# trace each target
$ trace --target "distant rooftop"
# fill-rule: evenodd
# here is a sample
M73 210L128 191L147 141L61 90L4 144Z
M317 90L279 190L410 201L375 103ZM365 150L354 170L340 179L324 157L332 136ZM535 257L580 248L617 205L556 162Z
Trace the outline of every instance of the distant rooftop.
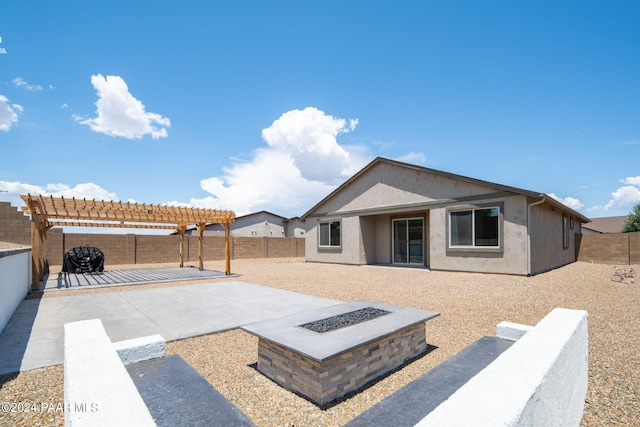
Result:
M628 217L629 216L611 216L613 217L590 218L592 222L588 223L582 225L582 228L594 231L594 232L606 234L615 233L621 233L624 224Z

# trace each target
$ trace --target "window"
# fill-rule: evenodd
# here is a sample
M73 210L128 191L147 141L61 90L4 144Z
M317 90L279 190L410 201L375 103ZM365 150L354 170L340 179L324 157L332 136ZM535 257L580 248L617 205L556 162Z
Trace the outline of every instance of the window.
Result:
M568 249L569 247L569 220L567 216L563 214L562 221L563 219L563 249Z
M502 228L501 219L501 206L484 207L464 209L450 209L448 217L449 233L449 243L448 247L451 249L462 250L493 250L502 248L502 243L501 232Z
M339 248L341 245L341 221L331 221L329 222L323 222L319 224L319 247Z

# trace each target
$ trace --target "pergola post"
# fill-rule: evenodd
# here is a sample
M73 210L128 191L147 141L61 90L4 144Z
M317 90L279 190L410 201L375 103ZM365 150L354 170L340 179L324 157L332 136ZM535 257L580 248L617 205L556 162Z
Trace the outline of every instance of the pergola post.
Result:
M39 282L44 274L43 265L42 240L41 240L37 222L32 219L31 224L31 241L32 263L32 277L31 290L39 290Z
M179 226L177 230L180 234L180 262L179 266L182 268L184 265L184 235L186 228L185 226Z
M203 267L203 235L206 225L206 223L201 223L197 224L199 236L199 269L201 272L204 268Z
M47 224L47 217L39 214L31 214L31 227L32 277L31 289L35 291L39 290L39 285L40 281L48 271L48 265L46 245L47 245L46 234L48 229Z
M231 272L231 247L230 228L230 224L228 223L223 224L225 232L225 274L230 276Z

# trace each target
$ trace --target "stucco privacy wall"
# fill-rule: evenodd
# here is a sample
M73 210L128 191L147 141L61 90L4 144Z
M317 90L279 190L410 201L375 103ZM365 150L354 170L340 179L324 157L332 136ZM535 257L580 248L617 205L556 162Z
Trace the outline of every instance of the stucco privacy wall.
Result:
M586 311L556 308L490 364L460 388L449 398L419 422L417 426L480 426L484 427L507 426L580 426L588 384L588 315Z
M27 294L31 283L31 248L20 248L18 249L0 249L0 333L2 331L13 315L21 302Z

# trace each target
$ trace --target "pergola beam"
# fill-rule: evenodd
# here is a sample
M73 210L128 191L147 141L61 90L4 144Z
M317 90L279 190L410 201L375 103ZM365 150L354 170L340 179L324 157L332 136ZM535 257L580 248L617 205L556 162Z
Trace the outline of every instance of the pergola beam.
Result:
M108 228L154 229L175 230L179 227L176 225L156 225L152 224L130 223L91 222L87 221L55 221L47 221L51 227L60 226L72 226L85 227Z
M70 226L116 228L175 229L181 234L180 249L180 267L183 267L184 253L184 233L188 225L196 224L199 232L199 269L203 270L204 251L203 246L203 235L206 224L221 224L225 229L225 242L226 274L230 275L230 240L229 225L235 221L235 213L231 211L146 204L114 202L47 196L20 195L26 205L22 210L31 215L33 268L32 288L38 289L40 281L48 269L46 250L46 233L49 228L56 226Z
M56 218L76 220L103 221L115 221L190 225L204 222L220 224L231 223L235 220L235 214L231 211L197 208L191 208L170 206L90 200L70 198L72 199L25 195L21 195L24 201L31 200L35 202L32 207L28 205L22 209L31 213L46 215L49 218Z

